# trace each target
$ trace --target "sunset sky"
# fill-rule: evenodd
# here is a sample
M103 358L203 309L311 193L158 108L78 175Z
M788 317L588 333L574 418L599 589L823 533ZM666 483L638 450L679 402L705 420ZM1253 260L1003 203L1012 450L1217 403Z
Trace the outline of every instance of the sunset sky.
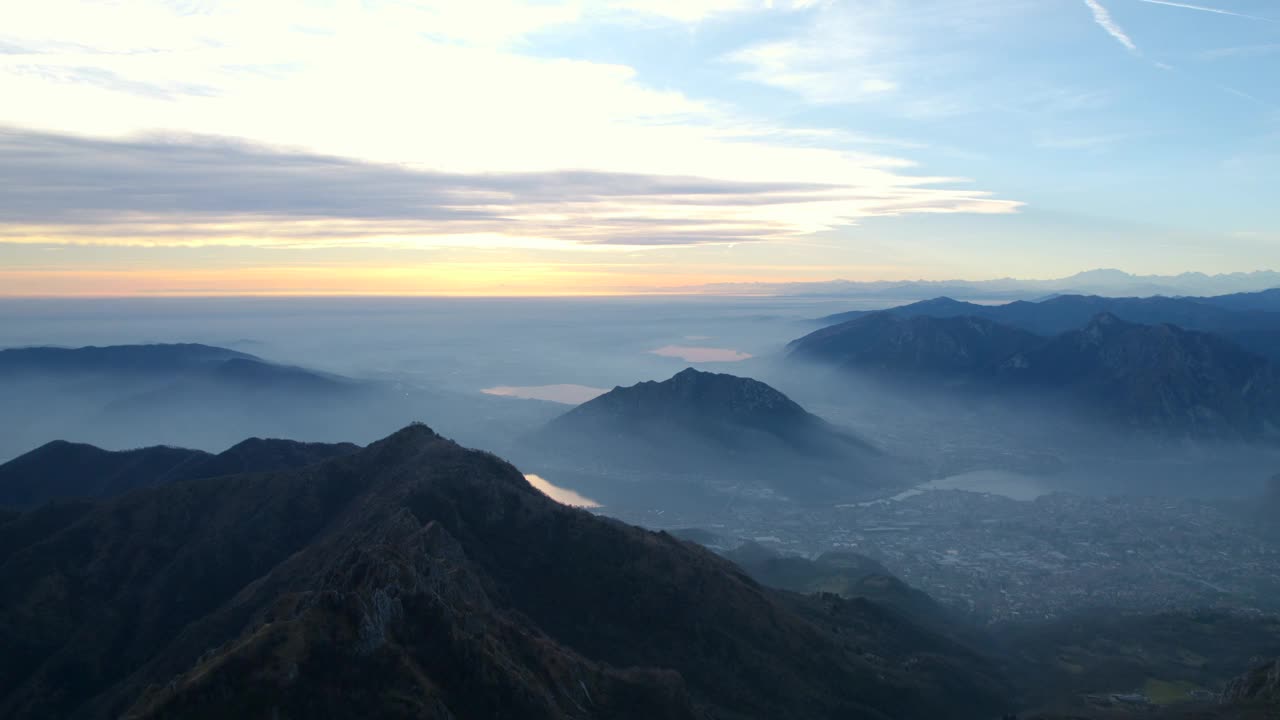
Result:
M718 282L850 279L1056 277L1103 265L1141 273L1228 272L1280 267L1280 4L1273 0L843 0L618 0L614 2L195 0L40 1L0 9L0 291L2 295L319 294L579 294L675 291Z

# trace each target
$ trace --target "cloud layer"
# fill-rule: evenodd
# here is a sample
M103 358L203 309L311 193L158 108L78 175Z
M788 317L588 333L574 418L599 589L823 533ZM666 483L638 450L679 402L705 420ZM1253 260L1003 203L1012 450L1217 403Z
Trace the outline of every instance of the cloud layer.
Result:
M109 140L18 130L0 132L0 221L0 233L12 240L130 242L169 244L230 242L240 244L373 242L423 244L468 241L492 244L542 242L593 245L647 246L780 240L813 230L800 218L827 217L838 211L844 223L863 217L923 212L1012 212L1018 204L975 191L932 187L936 179L892 176L886 184L869 187L807 182L766 182L581 170L550 170L542 172L446 173L311 153L278 151L237 141L194 136L170 136L128 140Z

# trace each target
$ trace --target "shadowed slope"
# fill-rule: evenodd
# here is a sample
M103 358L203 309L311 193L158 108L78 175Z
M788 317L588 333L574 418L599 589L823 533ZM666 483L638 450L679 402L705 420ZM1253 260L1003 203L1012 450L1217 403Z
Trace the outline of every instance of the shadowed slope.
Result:
M72 523L0 558L0 708L4 717L256 717L785 718L889 718L984 717L1000 706L999 687L984 676L980 659L869 604L828 598L799 598L762 589L727 562L691 544L555 504L532 488L514 468L492 455L466 450L416 425L356 453L298 470L197 480L137 492L94 508Z
M909 469L861 439L813 415L774 388L752 379L687 369L667 380L617 388L577 407L549 423L531 440L538 457L569 466L588 466L606 473L628 472L640 475L651 498L664 494L674 501L695 499L700 493L710 496L761 493L793 500L814 501L856 497L903 482ZM608 506L619 486L606 478L594 486L577 488Z
M819 330L789 344L792 357L817 360L848 368L875 372L928 374L960 379L981 376L1012 355L1040 344L1043 340L1034 334L978 317L967 316L939 318L924 316L902 316L887 312L869 314L841 324Z
M328 444L252 438L216 455L201 451L161 446L122 451L108 451L90 445L60 441L51 442L0 466L0 506L29 507L57 499L113 497L135 489L176 481L246 472L262 472L300 467L355 451L359 446L347 443Z
M1223 440L1253 440L1275 436L1280 426L1280 375L1270 361L1216 335L1165 325L1138 325L1105 313L1095 316L1084 328L1046 338L977 317L942 318L875 313L809 334L791 344L791 358L824 363L855 372L962 386L990 395L1030 397L1065 410L1078 410L1142 433L1163 437Z

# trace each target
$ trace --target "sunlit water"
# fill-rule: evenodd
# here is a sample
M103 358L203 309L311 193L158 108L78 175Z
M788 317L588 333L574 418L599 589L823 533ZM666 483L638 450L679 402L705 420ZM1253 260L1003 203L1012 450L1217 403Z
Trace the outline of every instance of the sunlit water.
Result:
M977 470L956 475L922 484L890 497L864 503L859 503L854 506L866 506L881 503L901 501L933 490L958 490L982 494L996 495L1018 501L1029 502L1049 493L1053 490L1044 482L1036 477L1002 470Z
M588 508L595 508L602 507L599 503L576 492L568 489L559 487L535 474L526 474L525 477L531 485L539 490L552 499L562 504L575 507Z
M677 358L690 362L738 362L752 358L752 354L729 348L723 348L692 346L667 345L650 351L654 355Z
M553 384L536 386L498 386L482 389L481 392L491 395L527 399L540 400L572 405L576 405L584 403L609 391L605 389L575 384Z

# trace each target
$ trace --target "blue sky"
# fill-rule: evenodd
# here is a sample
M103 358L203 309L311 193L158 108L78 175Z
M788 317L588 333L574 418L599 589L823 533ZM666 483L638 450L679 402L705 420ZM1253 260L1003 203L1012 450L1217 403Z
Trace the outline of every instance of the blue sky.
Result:
M0 274L10 294L206 292L400 292L449 293L631 292L725 281L1060 276L1100 265L1150 273L1248 271L1280 265L1280 5L1272 0L1165 2L1150 0L619 0L615 2L150 2L79 3L50 0L0 26L0 183L17 190L0 199Z

